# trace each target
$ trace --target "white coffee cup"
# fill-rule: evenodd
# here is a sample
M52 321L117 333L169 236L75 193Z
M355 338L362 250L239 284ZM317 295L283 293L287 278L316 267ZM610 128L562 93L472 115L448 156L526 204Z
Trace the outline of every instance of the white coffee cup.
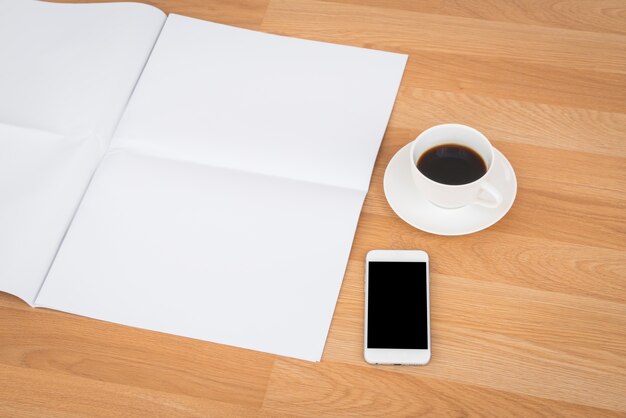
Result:
M484 135L475 129L465 125L457 124L442 124L427 129L418 136L411 145L409 155L412 175L416 186L427 199L436 205L445 208L457 208L471 204L477 204L491 208L498 207L502 202L502 195L488 180L494 169L494 161L495 155L493 146ZM476 152L485 162L487 169L486 173L478 179L467 184L455 185L440 183L425 176L417 167L417 162L423 154L434 147L446 144L455 144L464 146Z

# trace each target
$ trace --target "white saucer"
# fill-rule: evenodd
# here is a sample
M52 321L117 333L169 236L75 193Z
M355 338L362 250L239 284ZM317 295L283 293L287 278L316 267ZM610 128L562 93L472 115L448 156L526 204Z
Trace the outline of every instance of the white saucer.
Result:
M411 174L408 155L410 146L409 143L395 154L386 169L384 179L384 191L388 202L397 215L406 222L414 227L427 232L440 235L461 235L468 234L482 230L496 223L509 211L515 199L517 190L517 183L515 173L510 163L499 150L495 150L494 169L491 174L490 183L502 194L503 202L498 208L488 208L480 205L474 204L455 209L445 209L433 204L424 197L416 187Z

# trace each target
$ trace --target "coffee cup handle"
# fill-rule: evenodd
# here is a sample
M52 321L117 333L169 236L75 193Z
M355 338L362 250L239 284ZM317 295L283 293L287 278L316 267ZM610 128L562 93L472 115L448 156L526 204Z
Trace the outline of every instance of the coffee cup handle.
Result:
M489 208L496 208L501 204L502 200L502 196L498 190L495 187L488 183L483 183L477 199L475 203L476 203ZM487 199L485 195L489 196Z

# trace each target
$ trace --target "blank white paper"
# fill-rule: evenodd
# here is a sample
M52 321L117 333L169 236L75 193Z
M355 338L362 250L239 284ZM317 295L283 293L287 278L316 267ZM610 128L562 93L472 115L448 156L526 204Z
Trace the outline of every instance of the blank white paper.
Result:
M242 347L311 360L319 360L336 301L363 197L363 192L241 171L143 156L122 149L109 153L97 172L38 299L37 304L108 321Z
M407 56L379 51L304 40L257 32L170 14L115 136L112 146L133 147L173 158L346 187L367 191L374 161L397 93Z
M170 15L119 125L108 152L97 171L37 299L37 305L129 325L308 360L320 360L376 155L390 114L407 57L402 55L276 36Z
M0 290L13 293L32 305L91 176L108 147L113 132L165 19L165 15L156 8L137 4L123 4L65 5L23 0L0 0Z

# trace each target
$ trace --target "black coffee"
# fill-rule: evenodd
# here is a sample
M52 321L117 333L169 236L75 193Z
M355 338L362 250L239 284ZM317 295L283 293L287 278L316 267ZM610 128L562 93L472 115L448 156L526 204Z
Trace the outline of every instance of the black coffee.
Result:
M470 183L480 178L486 173L487 169L486 165L482 158L476 152L469 148L458 144L445 144L431 148L422 155L417 162L417 167L421 173L430 179L439 183L451 185L460 185Z

